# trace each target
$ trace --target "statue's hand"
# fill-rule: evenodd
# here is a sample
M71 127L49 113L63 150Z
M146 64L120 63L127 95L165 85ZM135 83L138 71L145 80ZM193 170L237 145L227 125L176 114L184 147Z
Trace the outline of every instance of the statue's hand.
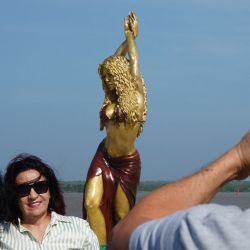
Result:
M138 35L138 23L136 14L133 12L129 12L128 16L125 18L124 27L125 36L128 37L126 36L130 33L132 33L134 38L136 38Z

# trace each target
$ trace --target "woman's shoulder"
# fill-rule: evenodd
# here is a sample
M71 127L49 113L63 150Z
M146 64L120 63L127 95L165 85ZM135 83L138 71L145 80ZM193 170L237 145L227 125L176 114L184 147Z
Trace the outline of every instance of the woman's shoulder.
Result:
M0 224L0 234L2 234L6 232L10 231L11 228L15 228L14 224L11 223L6 221L1 221Z
M74 227L82 229L83 228L88 228L89 226L88 222L85 220L79 217L73 216L61 215L54 212L52 217L52 221L59 221L63 223L69 223L73 225ZM54 217L56 218L53 218Z

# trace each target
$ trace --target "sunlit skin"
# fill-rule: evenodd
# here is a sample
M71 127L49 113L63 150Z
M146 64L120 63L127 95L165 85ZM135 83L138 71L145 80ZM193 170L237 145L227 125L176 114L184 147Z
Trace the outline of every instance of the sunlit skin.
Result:
M41 241L46 228L50 221L51 216L48 210L50 197L50 193L49 188L46 193L41 194L37 194L35 190L32 187L30 193L28 196L18 198L18 205L22 216L21 221L21 225L28 229L33 235L37 240ZM29 169L18 174L16 178L16 184L18 185L37 180L41 174L39 172L33 169ZM40 181L46 180L45 176L41 176L39 180Z
M208 203L214 196L220 187L233 180L241 180L250 176L250 130L241 140L241 141L205 168L204 168L192 175L185 177L170 184L165 185L157 189L150 193L138 202L137 204L123 220L115 226L110 236L110 240L108 248L110 250L125 250L129 249L129 240L132 233L138 226L148 221L162 218L170 215L178 211L196 206L196 205ZM213 217L212 213L210 217ZM179 230L180 228L175 229Z

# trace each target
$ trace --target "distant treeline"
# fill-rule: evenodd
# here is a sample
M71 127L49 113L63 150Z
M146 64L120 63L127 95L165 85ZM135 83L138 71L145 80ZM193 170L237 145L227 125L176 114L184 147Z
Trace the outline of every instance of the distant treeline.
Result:
M83 192L84 182L82 181L60 181L60 185L64 193L65 192L75 192L75 193L79 192Z
M224 185L220 190L222 192L250 192L250 181L233 181L231 182L230 182Z
M239 192L237 191L244 192L250 192L250 181L232 181L232 182L225 184L220 190L220 192ZM62 188L63 192L83 192L84 182L82 181L61 181L60 184ZM166 184L171 182L165 181L142 181L139 186L139 191L143 191L147 192L152 191L157 188L165 184Z

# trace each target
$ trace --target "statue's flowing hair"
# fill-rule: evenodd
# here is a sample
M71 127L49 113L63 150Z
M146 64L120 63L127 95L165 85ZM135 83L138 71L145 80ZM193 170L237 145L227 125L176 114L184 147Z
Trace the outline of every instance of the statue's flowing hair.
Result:
M107 87L103 86L105 92L105 96L104 101L101 108L101 112L108 104L115 103L114 122L124 122L128 125L132 126L139 121L141 124L138 134L139 135L143 128L143 124L146 119L147 107L146 88L145 83L143 77L133 77L130 70L130 66L129 62L127 58L123 56L110 56L102 62L99 66L98 71L102 81L105 77L104 70L113 76L114 80L115 92L117 97L115 100L111 100L111 94ZM143 106L143 114L140 112L136 94L137 90L137 81L141 81L143 86L144 103ZM100 128L103 129L104 127L104 123L101 119Z

